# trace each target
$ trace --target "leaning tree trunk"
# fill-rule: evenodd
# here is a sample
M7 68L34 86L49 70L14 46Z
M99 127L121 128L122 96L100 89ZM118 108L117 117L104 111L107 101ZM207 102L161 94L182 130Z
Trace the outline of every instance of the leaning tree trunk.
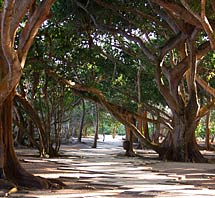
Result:
M0 144L0 150L1 172L3 172L4 177L13 183L17 186L28 187L30 186L34 188L48 188L50 184L48 181L39 177L36 177L29 173L24 169L22 167L19 162L18 158L17 158L15 153L13 144L12 127L12 111L14 92L12 92L7 98L2 105L2 107L0 110L0 116L1 114L0 121L0 135L1 139ZM2 150L4 153L4 155L2 155Z
M22 74L22 70L25 64L28 52L37 33L40 27L45 20L47 20L50 15L50 10L51 6L54 2L54 0L43 0L42 3L34 0L22 1L3 0L4 4L1 8L0 27L0 66L1 64L0 73L0 175L18 186L41 188L47 188L52 184L48 180L37 177L34 176L23 169L18 160L15 153L13 144L12 127L12 110L14 94L15 89L19 83ZM20 24L24 25L20 29ZM24 19L25 23L22 23Z
M48 144L46 132L39 116L35 110L25 97L24 97L17 93L14 97L14 100L19 103L21 104L25 111L29 116L34 123L38 129L40 137L40 145L37 145L40 147L36 147L39 149L40 155L41 156L46 156L46 154L49 154L49 144Z

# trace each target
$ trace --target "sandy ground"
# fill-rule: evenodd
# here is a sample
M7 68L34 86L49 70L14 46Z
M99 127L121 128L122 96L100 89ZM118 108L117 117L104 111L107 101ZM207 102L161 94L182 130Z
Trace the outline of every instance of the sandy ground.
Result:
M38 191L20 190L8 196L12 198L97 198L101 197L108 198L124 197L127 198L150 197L185 197L189 196L198 197L215 197L215 164L182 163L158 161L156 154L150 150L136 150L139 156L128 158L124 156L124 152L122 148L122 137L113 139L109 137L103 143L102 136L99 140L97 149L91 149L92 140L88 138L83 139L83 144L72 143L62 146L61 151L62 157L46 159L36 157L38 151L26 149L17 149L17 153L22 164L27 170L36 175L48 178L58 178L66 184L66 188L59 190L42 190ZM0 189L0 197L4 197L6 192L10 189ZM214 155L214 153L207 152L208 155Z

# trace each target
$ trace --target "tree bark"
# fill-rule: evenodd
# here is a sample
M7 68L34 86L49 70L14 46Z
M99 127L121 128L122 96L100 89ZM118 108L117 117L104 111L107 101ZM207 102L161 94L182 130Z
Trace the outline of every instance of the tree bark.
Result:
M5 0L1 10L0 43L0 61L1 65L0 74L0 151L0 173L3 172L4 177L20 187L44 188L55 187L48 180L37 177L34 176L22 168L16 156L13 145L12 126L12 108L15 89L19 83L21 76L23 67L24 67L28 52L41 25L50 15L50 8L54 1L55 0L45 0L37 5L35 0L21 1L13 1ZM20 23L22 23L24 27L20 28ZM25 23L21 22L25 19ZM17 31L19 27L19 31Z
M4 173L3 171L4 167L3 162L4 164L4 150L3 135L3 125L2 121L3 115L2 116L3 112L2 113L3 109L2 104L0 104L0 179L4 178Z
M126 151L125 155L129 157L131 157L135 156L134 148L133 144L134 140L134 137L131 129L129 129L131 128L125 125L126 135L126 139L123 143L123 146ZM127 118L128 122L133 123L133 119L132 117L128 115Z
M39 116L32 106L27 100L27 99L18 94L16 94L14 98L14 99L22 105L25 111L30 117L37 127L39 131L41 141L40 142L41 147L40 145L39 151L41 156L46 156L44 155L48 154L49 149L49 145L47 141L47 138L44 127L41 121Z
M148 126L147 115L147 111L144 111L143 114L143 123L144 137L148 140L150 140L149 131Z
M23 169L18 160L15 153L13 144L12 127L12 111L14 92L12 92L7 98L3 104L0 112L1 116L0 122L2 127L1 128L0 135L3 139L4 140L0 142L0 147L3 152L4 150L4 154L5 155L1 156L1 165L3 169L4 177L13 182L16 186L29 187L37 188L41 189L44 188L49 188L52 184L46 180L39 177L36 177L29 173L24 169Z
M210 150L210 111L208 111L208 113L206 115L206 130L205 141L205 145L207 150Z
M99 117L98 104L95 104L95 120L94 127L95 129L94 142L92 146L92 148L97 148L97 144L99 129Z
M85 116L85 103L84 99L81 99L82 103L82 114L80 122L80 125L78 137L78 142L81 142L83 132L83 128Z
M189 120L187 116L189 116L189 114L180 114L174 113L174 128L171 136L172 138L166 139L166 141L170 142L165 144L169 146L164 149L165 151L164 153L160 153L160 158L165 159L173 161L194 162L205 162L207 161L202 155L199 150L198 146L196 142L195 134L195 130L198 124L198 121L194 120L190 121Z

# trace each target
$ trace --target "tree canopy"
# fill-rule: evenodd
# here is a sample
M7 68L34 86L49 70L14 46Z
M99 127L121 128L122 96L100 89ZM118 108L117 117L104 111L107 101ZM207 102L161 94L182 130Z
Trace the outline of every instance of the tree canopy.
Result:
M214 0L189 1L181 0L154 0L134 1L118 0L114 1L100 0L33 1L27 0L23 2L6 0L2 1L1 33L0 82L0 174L22 186L28 186L31 178L38 188L43 186L50 187L52 183L24 172L21 166L15 166L18 162L13 148L12 133L12 102L14 98L16 110L16 119L14 119L22 129L26 127L21 120L26 120L30 133L29 137L33 137L34 128L38 129L40 140L31 142L39 149L42 156L54 154L59 150L60 141L53 141L52 136L58 137L62 127L62 123L67 119L75 104L82 102L83 114L85 107L83 101L88 100L101 105L126 127L126 140L131 143L135 135L141 144L155 150L159 155L161 159L180 161L205 162L207 160L202 156L196 141L195 132L201 118L207 114L215 104L214 77L214 52L215 48L214 29L214 22L215 4ZM161 140L157 141L148 135L147 122L153 123ZM13 171L19 172L18 177L14 177ZM161 134L161 128L165 128L165 133ZM20 180L27 177L26 183ZM23 111L27 112L22 116Z
M193 1L188 3L184 1L144 1L126 2L116 1L112 2L96 0L94 1L81 1L67 2L69 6L65 8L65 4L59 1L53 6L54 15L48 23L42 27L33 45L28 64L39 66L33 68L37 70L45 69L47 79L54 78L64 86L69 86L75 94L90 100L94 100L108 109L121 122L131 128L134 133L142 143L154 149L164 158L183 161L203 161L194 140L195 130L199 121L210 109L214 104L205 100L213 91L206 84L213 72L213 67L208 74L200 72L205 68L209 68L212 64L213 50L213 41L211 41L211 33L207 30L213 23L213 13L209 13L209 4L198 3ZM147 121L152 121L151 116L158 123L164 124L171 135L166 134L168 138L160 145L156 145L146 139L140 130L134 127L131 123L126 121L128 115L132 114L135 119L142 118L142 111L150 112ZM207 18L208 23L203 20L203 15ZM209 3L214 6L213 0ZM191 147L196 148L194 152ZM62 77L68 80L63 80Z

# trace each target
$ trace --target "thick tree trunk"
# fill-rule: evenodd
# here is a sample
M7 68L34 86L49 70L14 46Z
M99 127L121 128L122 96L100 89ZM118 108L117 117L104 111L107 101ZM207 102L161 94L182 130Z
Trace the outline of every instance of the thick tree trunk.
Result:
M2 127L1 136L3 136L3 145L1 145L1 149L2 147L4 152L4 157L1 159L3 163L3 168L4 176L9 180L16 184L18 186L32 186L40 188L44 188L43 187L47 188L48 183L45 182L39 178L32 175L24 170L21 166L18 160L14 151L13 143L12 130L12 107L13 93L11 93L3 104L3 108L1 110L1 119Z
M3 117L2 112L2 104L0 104L0 179L4 178L3 169L4 165L3 167L4 157L4 151L3 136L3 128L2 123L3 125L2 120L2 115Z
M9 1L5 0L1 10L1 19L0 17L1 25L0 52L0 61L1 65L0 74L0 173L3 173L4 177L18 186L40 188L47 188L51 186L51 182L42 178L33 176L22 168L16 156L13 145L12 126L12 110L14 94L14 90L20 81L22 70L24 66L28 52L37 33L41 25L50 15L50 8L54 1L55 0L45 0L37 6L36 2L32 0L26 1ZM18 32L20 22L21 24L24 18L26 22ZM17 40L17 32L19 37Z
M0 143L0 169L2 173L3 171L4 178L5 178L15 184L16 186L36 188L42 189L51 187L52 183L49 181L45 179L38 177L34 176L22 168L17 157L15 153L13 144L12 127L12 109L14 93L12 92L7 98L2 105L2 108L0 108L0 138L1 136Z
M165 148L165 152L160 155L161 158L173 161L192 162L205 162L207 161L202 155L199 150L198 146L196 142L195 134L195 130L198 123L197 121L193 120L192 122L188 121L187 117L188 116L175 114L174 117L174 121L175 125L171 136L173 138L168 138L165 140L169 142L167 143L166 141L165 145L169 145Z

